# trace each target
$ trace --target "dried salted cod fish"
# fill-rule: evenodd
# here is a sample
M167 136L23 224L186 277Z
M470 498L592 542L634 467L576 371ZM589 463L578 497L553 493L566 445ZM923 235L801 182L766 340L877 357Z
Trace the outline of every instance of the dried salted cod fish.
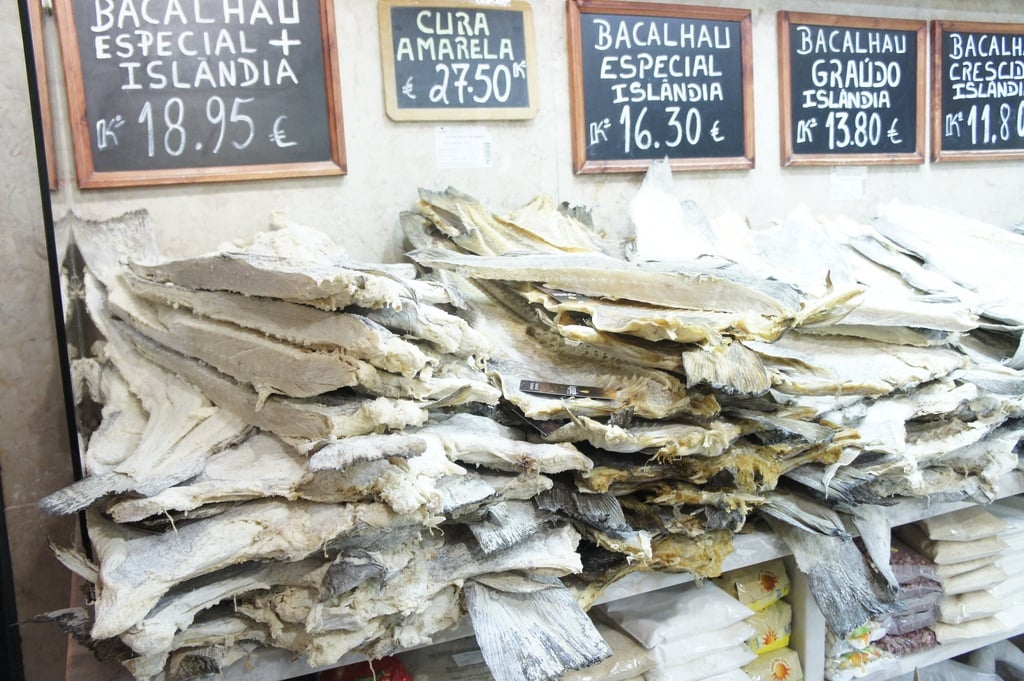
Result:
M688 391L678 378L666 372L574 355L564 349L537 342L527 323L516 319L507 311L494 305L480 304L475 326L497 347L503 348L502 354L493 356L489 363L490 373L501 385L503 396L529 418L543 420L568 417L568 412L591 417L619 413L632 408L639 418L661 419L687 413L705 417L715 415L719 407L713 397ZM529 391L529 385L547 383L562 393L555 396L539 395Z
M895 612L901 607L882 584L852 540L847 537L825 535L800 529L779 521L772 521L771 525L792 551L800 571L807 575L811 591L831 629L840 636L845 636L866 622L883 614Z
M545 516L538 514L535 505L529 501L503 501L488 505L482 510L480 521L466 523L484 552L488 553L509 548L525 539L539 530L545 521Z
M129 266L133 274L158 283L172 283L191 289L227 291L253 296L267 297L313 305L328 310L356 306L374 309L385 307L401 309L404 299L413 298L411 288L400 279L351 260L323 233L293 225L283 229L255 234L251 241L238 246L226 246L215 252L191 258L152 261L133 254Z
M241 505L213 518L197 521L163 535L134 535L94 514L90 521L100 567L93 637L99 639L115 636L138 624L166 592L176 584L230 565L252 560L298 560L315 552L336 536L366 528L408 524L408 520L393 513L381 504L337 505L298 501L286 502L268 499Z
M771 284L745 275L728 266L712 267L695 263L661 264L658 270L650 262L642 266L598 253L514 254L502 256L474 256L433 249L411 251L407 256L425 267L452 270L469 278L532 282L554 289L591 296L688 309L706 310L795 317L800 307L799 294L789 286Z
M259 433L242 443L212 456L201 473L184 484L172 487L152 496L120 500L110 505L106 511L118 522L134 522L163 513L191 511L210 504L273 497L335 503L374 500L386 503L394 512L421 516L425 524L431 522L442 509L442 495L436 484L442 477L462 475L463 469L448 460L443 451L392 450L392 455L354 463L346 468L344 473L316 467L301 454L269 434Z
M244 438L250 427L233 413L215 406L189 384L138 356L116 332L116 322L108 319L102 287L88 274L85 279L87 303L95 324L107 340L103 352L128 382L128 389L137 396L149 416L134 452L109 472L85 478L42 499L39 506L53 515L71 513L84 509L105 495L117 492L136 491L144 494L154 494L196 474L210 455Z
M311 558L295 562L274 562L262 564L253 563L234 566L184 583L168 592L140 623L121 634L120 638L139 655L167 657L173 647L176 634L189 628L198 614L232 598L253 591L265 591L281 585L297 586L302 585L317 586L323 579L329 563L321 558Z
M424 407L412 401L387 398L341 397L322 396L316 400L283 399L272 396L261 404L255 392L193 359L168 350L133 331L125 325L119 325L120 333L130 340L137 352L168 371L173 372L199 388L213 403L237 415L247 423L275 434L284 439L326 440L402 428L423 423L428 415Z
M101 406L101 422L88 436L87 444L83 448L83 465L87 475L98 475L111 472L137 450L140 438L146 427L148 416L139 400L131 391L128 384L111 362L101 362L92 357L72 360L71 367L76 386L75 391L76 399L80 400L86 395Z
M588 470L592 465L590 460L569 443L552 444L528 442L520 431L500 424L492 419L467 413L459 413L441 422L428 425L414 432L420 437L437 439L449 458L460 462L507 472L520 473L543 473L548 474L576 470Z
M499 392L483 380L483 374L455 364L446 364L435 373L426 371L419 377L407 377L380 370L369 363L335 351L321 351L302 348L227 323L217 322L183 311L156 304L150 304L115 290L111 296L111 306L139 331L155 341L183 355L194 357L240 382L251 384L262 398L275 393L298 398L311 397L346 387L354 387L362 392L391 398L440 399L465 389L464 401L497 402Z
M683 366L689 388L703 383L728 394L751 395L760 395L766 393L771 386L769 374L758 355L748 349L740 341L730 341L715 345L702 346L682 352Z
M918 348L873 342L862 339L838 337L825 340L819 337L809 338L798 333L791 333L772 344L750 341L745 344L760 355L772 374L774 387L781 392L800 395L883 395L899 390L907 390L927 381L944 376L967 365L966 359L961 353L945 348Z
M168 283L156 284L125 271L124 280L135 295L165 305L188 308L198 315L259 332L278 339L312 349L337 351L368 362L386 371L412 377L437 362L416 345L397 336L383 326L361 315L343 312L327 312L313 307L275 299L251 297L233 293L192 290Z
M607 493L579 493L564 485L554 485L551 490L539 494L533 501L539 509L548 513L559 514L572 520L587 537L603 548L626 555L631 559L646 563L651 560L651 535L645 531L639 531L628 525L620 505L615 496Z
M407 458L421 454L427 449L428 444L426 440L415 435L402 432L383 434L372 434L350 437L323 442L301 443L298 449L312 455L309 462L309 469L313 471L328 470L343 471L356 463L394 457Z
M324 601L310 600L307 608L301 597L294 602L298 605L293 616L303 618L306 629L311 632L321 632L339 629L357 631L379 617L416 611L428 598L442 590L479 575L512 571L523 571L555 577L581 572L582 566L576 547L581 537L572 527L564 526L544 528L506 549L485 553L468 532L450 528L443 540L436 538L423 542L422 547L408 546L411 557L403 568L378 580L370 580L335 600Z
M577 442L585 440L595 447L608 452L633 453L649 450L653 457L662 460L691 455L714 456L721 454L741 433L740 427L732 421L717 418L705 425L667 422L654 422L632 423L626 428L610 422L601 422L585 416L578 416L569 412L570 422L542 438L548 442Z
M1024 323L1024 306L1005 292L1019 290L1022 283L1019 262L1024 253L1024 236L983 222L943 211L912 206L892 201L879 206L879 219L873 224L877 231L928 265L928 269L936 271L960 285L972 291L983 300L991 301L981 311L985 316L1018 326Z
M243 383L249 383L263 397L274 393L294 397L310 397L357 384L361 372L370 366L339 353L310 350L272 339L262 334L198 316L186 311L146 301L130 295L122 286L109 290L109 304L114 314L131 324L136 330L171 350L199 360Z
M734 338L763 340L771 343L791 327L778 317L771 317L704 310L690 310L601 299L585 296L543 291L533 287L523 288L523 294L530 303L542 306L550 312L565 316L582 314L588 316L588 322L594 329L608 333L620 334L654 342L669 341L680 343L719 343L725 333Z
M571 592L553 579L547 582L550 588L527 592L505 592L485 585L479 581L470 581L465 588L468 609L482 654L496 681L549 681L560 678L565 672L590 666L609 656L611 651L589 617L576 603Z

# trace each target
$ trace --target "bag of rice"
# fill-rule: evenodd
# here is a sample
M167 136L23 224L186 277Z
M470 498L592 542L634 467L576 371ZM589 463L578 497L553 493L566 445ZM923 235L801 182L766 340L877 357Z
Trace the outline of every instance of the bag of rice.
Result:
M657 666L645 674L646 681L702 681L708 677L739 668L750 662L757 657L744 643L724 651L720 651L716 654L695 658L680 665L668 667Z
M752 681L802 681L804 677L798 654L793 650L787 647L776 651L760 655L756 659L743 667L743 671L745 671Z
M725 591L755 612L762 610L787 595L791 586L789 577L782 559L776 559L732 571L715 580Z
M606 619L631 635L645 647L652 648L668 641L676 641L700 633L721 629L749 617L753 612L712 582L708 581L700 585L693 583L659 590L619 600L599 606L595 609Z
M896 532L899 538L910 547L939 565L962 562L995 555L1006 549L1008 545L996 535L968 541L946 541L930 539L921 528L916 525L912 524L899 527Z
M560 681L627 681L653 668L655 662L651 652L630 636L598 621L595 625L602 636L612 650L612 656L595 665L581 670L567 672Z
M792 609L789 603L783 600L779 600L770 606L748 618L746 622L753 628L755 634L748 640L748 644L754 652L760 655L788 646L792 630Z
M970 506L953 512L931 517L919 521L918 525L930 539L945 541L973 541L997 535L1010 527L995 515L980 506Z
M992 587L1004 581L1007 574L994 563L970 572L948 578L943 583L943 590L947 596L957 595Z
M946 624L938 621L932 628L940 645L960 640L992 635L1004 632L1006 627L997 617L989 617L969 621L961 624Z
M687 636L685 640L662 644L649 651L654 662L653 666L659 666L663 668L680 666L699 657L712 656L724 651L728 651L747 641L755 633L753 627L744 620L720 629Z
M994 615L1002 609L1002 603L988 591L980 590L943 598L939 605L939 621L948 624L958 624Z

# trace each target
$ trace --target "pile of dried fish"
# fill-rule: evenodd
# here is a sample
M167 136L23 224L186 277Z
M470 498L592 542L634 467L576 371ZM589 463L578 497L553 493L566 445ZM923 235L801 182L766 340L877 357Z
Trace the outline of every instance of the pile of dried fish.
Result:
M201 678L263 647L280 648L323 666L352 651L371 657L426 643L468 614L495 679L547 680L600 661L609 651L584 611L610 583L635 570L663 570L717 577L736 534L763 517L787 540L835 631L843 635L870 618L899 608L895 587L866 564L850 539L858 532L876 563L889 559L885 505L900 497L991 500L1001 477L1017 466L1024 382L1013 364L1021 326L1006 300L993 302L974 279L925 266L924 246L897 239L892 213L886 230L845 220L820 221L799 210L773 229L756 230L729 215L712 223L692 207L677 211L667 164L654 163L630 210L639 235L666 233L692 248L673 261L643 260L599 237L582 211L539 199L502 218L460 191L421 191L418 209L400 216L414 266L355 263L322 233L297 227L272 230L212 254L179 260L162 259L142 213L99 224L68 218L84 264L84 298L91 337L73 366L81 408L95 406L95 428L83 429L84 479L42 501L55 514L87 510L94 560L60 548L57 555L96 588L91 611L61 614L93 645L115 651L137 678Z
M435 633L455 626L468 610L479 634L494 633L487 654L501 657L509 624L544 614L513 660L494 661L499 679L548 679L607 657L607 646L559 577L582 571L577 530L529 500L553 487L552 476L590 469L593 463L569 443L538 443L484 415L501 397L483 370L490 351L486 339L453 313L462 303L456 290L404 266L369 266L353 261L321 233L294 226L262 233L212 254L180 260L160 259L147 217L140 212L102 223L67 218L84 265L82 295L90 337L82 341L73 368L80 411L99 410L95 419L82 421L82 453L86 477L40 502L51 513L86 511L93 557L55 546L58 557L93 587L89 609L51 614L97 651L120 661L139 679L189 679L219 672L260 646L287 650L315 666L331 665L353 651L372 657L430 642Z

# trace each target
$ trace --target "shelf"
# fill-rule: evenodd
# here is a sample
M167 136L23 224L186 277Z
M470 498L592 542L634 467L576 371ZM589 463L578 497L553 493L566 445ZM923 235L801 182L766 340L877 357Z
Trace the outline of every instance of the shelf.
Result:
M823 681L824 649L824 620L807 586L805 577L797 571L788 548L779 536L769 531L757 530L734 536L734 551L723 561L723 571L729 571L779 558L785 558L793 586L789 600L794 607L794 622L800 623L794 630L793 648L799 653L807 681ZM261 648L225 669L222 675L223 681L283 681L363 660L364 656L351 654L328 666L312 668L289 652L270 648ZM990 637L960 641L900 659L898 664L865 678L865 681L886 681L923 666L948 659L1024 632L1023 623L1012 630ZM604 603L694 581L690 573L669 573L648 571L631 573L608 587L595 604ZM908 499L886 509L891 528L977 504L970 502L928 503L918 499ZM1000 480L998 498L1024 493L1024 472L1014 471ZM434 644L470 636L473 632L467 617L460 625L435 635ZM80 679L74 673L76 664L69 664L68 681Z
M895 664L863 677L860 681L887 681L922 668L953 658L1018 635L1024 634L1024 622L1018 622L1015 626L989 636L966 639L936 646L930 649L899 658Z

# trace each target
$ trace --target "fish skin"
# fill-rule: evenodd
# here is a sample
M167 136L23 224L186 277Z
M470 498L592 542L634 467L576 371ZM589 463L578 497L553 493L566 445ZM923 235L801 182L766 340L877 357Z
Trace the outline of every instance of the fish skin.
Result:
M475 581L468 582L465 588L468 609L482 654L496 681L552 681L561 677L565 672L591 666L611 655L611 651L589 617L576 603L571 593L552 579L551 588L527 593L512 593L502 592ZM514 644L510 639L510 632L514 632Z

